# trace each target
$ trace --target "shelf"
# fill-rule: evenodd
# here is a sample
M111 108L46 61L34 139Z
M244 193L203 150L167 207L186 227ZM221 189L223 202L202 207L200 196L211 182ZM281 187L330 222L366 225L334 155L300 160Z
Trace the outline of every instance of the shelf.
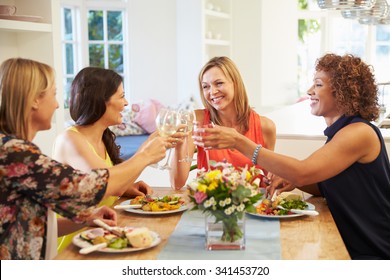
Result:
M19 32L52 32L52 26L51 24L43 23L39 23L23 21L8 20L0 19L0 31Z
M208 16L216 18L225 19L229 19L231 18L229 14L223 12L219 12L212 10L207 10L209 9L205 10L205 14Z
M209 39L205 39L205 44L209 45L224 46L230 46L230 41L225 40Z

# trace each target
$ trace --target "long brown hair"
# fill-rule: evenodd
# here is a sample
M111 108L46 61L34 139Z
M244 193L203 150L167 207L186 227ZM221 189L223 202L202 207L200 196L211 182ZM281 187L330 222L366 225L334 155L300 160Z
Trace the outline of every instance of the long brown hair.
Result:
M233 82L234 91L234 95L233 100L234 106L237 113L237 123L239 123L241 128L241 132L244 133L249 129L249 118L251 110L243 80L237 67L233 61L227 57L223 56L221 57L215 57L209 60L200 71L198 79L201 98L202 102L204 106L210 113L210 117L212 122L218 125L222 125L219 115L217 110L208 103L204 96L202 86L202 82L203 76L205 72L214 67L218 67L223 72L225 76Z
M89 125L94 123L101 118L106 111L106 104L112 95L114 95L123 80L119 74L112 70L95 67L86 67L79 72L74 79L71 86L70 99L70 115L77 125ZM119 157L120 147L115 142L116 136L109 128L106 128L102 137L104 145L114 165L124 161Z
M12 135L18 138L28 140L28 118L34 100L41 96L55 84L55 73L53 68L46 64L38 62L33 60L20 58L12 58L3 62L0 68L0 131L7 135Z

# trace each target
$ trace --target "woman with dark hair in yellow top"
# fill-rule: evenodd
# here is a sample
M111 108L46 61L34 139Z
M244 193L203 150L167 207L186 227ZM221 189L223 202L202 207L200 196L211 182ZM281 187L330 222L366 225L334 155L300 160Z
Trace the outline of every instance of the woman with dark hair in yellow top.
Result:
M122 117L121 113L128 104L125 98L122 78L119 74L112 70L94 67L86 67L77 74L71 85L70 100L70 114L76 125L69 128L56 138L54 150L54 159L78 169L87 172L95 168L100 168L109 167L120 163L123 161L119 156L119 148L115 142L115 135L108 127L122 123ZM150 194L152 191L148 185L142 181L136 182L137 177L133 177L129 174L127 190L123 195L133 197L140 195ZM59 238L58 250L60 251L71 243L72 236L76 233ZM117 197L109 197L102 201L101 205L111 206L117 199ZM145 143L155 137L153 133Z

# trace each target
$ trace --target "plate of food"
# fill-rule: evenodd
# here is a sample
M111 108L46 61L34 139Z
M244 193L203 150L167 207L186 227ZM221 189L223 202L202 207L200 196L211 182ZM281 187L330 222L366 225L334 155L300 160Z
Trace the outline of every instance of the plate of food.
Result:
M266 218L271 219L279 219L292 218L299 217L305 215L318 215L318 211L315 211L315 206L312 204L302 200L302 196L296 193L284 192L277 197L273 200L268 199L264 199L255 205L256 209L256 213L251 213L247 212L247 214L258 217Z
M155 232L150 230L145 227L136 228L134 227L117 227L116 231L121 232L120 236L102 228L95 228L84 231L74 236L73 240L73 244L81 248L80 253L85 254L95 251L107 253L120 253L131 252L149 249L157 245L161 242L160 236Z
M115 209L122 209L128 212L147 215L157 215L175 213L182 212L188 209L188 207L185 203L185 200L181 196L173 195L168 195L161 197L143 196L139 196L133 199L122 201Z

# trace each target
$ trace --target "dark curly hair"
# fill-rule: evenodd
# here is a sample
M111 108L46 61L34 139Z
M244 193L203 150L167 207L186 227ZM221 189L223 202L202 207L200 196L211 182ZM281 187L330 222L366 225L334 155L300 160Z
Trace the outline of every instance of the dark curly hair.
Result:
M358 116L369 121L375 121L379 116L378 89L373 72L373 68L365 63L359 58L349 54L341 56L334 54L327 54L317 60L315 70L318 71L323 71L328 74L331 82L332 92L335 97L338 109L347 116Z
M89 125L94 123L102 117L106 110L106 103L112 95L114 95L123 80L121 76L112 70L95 67L84 67L76 76L72 83L70 94L70 115L77 125ZM120 146L116 145L115 141L116 137L114 133L108 128L106 128L103 134L103 141L109 155L114 165L122 162L124 160L120 158Z

